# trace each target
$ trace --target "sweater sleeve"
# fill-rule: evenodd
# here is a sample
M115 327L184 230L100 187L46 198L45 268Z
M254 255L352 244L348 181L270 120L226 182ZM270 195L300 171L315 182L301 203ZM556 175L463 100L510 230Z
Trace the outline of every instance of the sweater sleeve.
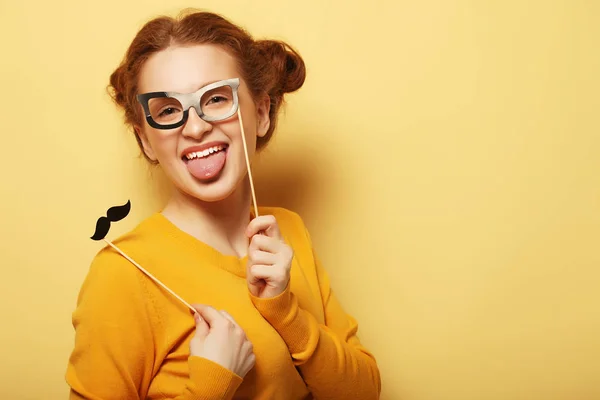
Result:
M360 342L357 336L358 326L357 321L346 313L331 289L328 275L313 250L313 254L325 316L325 324L320 324L312 314L299 307L297 299L288 286L285 291L278 296L268 299L257 298L250 293L250 298L260 313L278 332L287 345L295 365L299 368L309 389L316 399L328 399L337 400L356 399L367 400L379 398L381 389L380 373L374 357Z
M105 249L97 255L81 288L72 320L75 331L75 344L67 365L66 380L70 388L70 399L76 400L145 399L153 377L159 365L156 361L156 352L160 322L139 271L116 253ZM232 399L242 379L234 373L207 359L191 356L188 360L190 373L184 392L177 396L176 400Z

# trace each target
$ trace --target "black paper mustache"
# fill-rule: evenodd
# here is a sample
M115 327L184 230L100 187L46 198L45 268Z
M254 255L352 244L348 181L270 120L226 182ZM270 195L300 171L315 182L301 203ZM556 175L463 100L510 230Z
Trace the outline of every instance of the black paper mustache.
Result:
M91 239L96 240L101 240L105 238L109 231L111 226L111 222L116 222L121 220L125 218L129 213L131 208L131 204L129 199L126 204L118 206L114 206L109 208L106 213L106 218L104 215L97 220L95 232L91 237Z

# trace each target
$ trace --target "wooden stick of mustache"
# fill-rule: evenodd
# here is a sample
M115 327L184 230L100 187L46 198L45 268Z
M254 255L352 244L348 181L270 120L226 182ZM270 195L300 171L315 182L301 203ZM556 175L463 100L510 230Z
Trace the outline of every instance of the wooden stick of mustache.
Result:
M238 116L240 124L242 140L245 156L247 168L251 189L252 196L254 205L255 217L259 217L258 208L253 181L250 164L248 152L243 123L241 112L241 109L238 105Z
M141 271L156 283L172 295L181 302L187 307L195 314L198 312L188 303L175 293L136 262L132 259L115 245L107 239L103 239L105 242L133 264Z

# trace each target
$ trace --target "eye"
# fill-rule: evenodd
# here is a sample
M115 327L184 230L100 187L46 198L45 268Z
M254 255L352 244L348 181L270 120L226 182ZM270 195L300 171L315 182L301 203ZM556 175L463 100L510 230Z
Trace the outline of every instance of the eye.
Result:
M215 95L208 100L207 104L212 104L219 103L229 100L223 96Z
M175 113L179 111L179 110L173 107L168 107L164 109L159 113L159 116L167 116Z

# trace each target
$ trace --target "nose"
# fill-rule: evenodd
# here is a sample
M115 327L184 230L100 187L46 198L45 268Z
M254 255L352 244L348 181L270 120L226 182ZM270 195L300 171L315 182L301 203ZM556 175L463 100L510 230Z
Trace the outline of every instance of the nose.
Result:
M186 122L183 127L182 134L185 136L196 139L200 139L204 134L211 131L212 125L199 117L194 107L189 108L189 114Z

